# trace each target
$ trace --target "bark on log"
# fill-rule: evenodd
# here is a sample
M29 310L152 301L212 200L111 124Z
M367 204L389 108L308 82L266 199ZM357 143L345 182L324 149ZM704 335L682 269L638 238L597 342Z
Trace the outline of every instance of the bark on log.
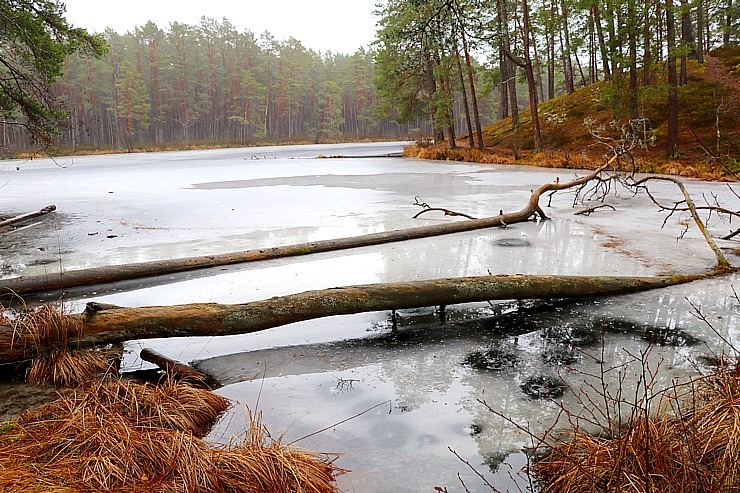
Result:
M22 295L143 278L213 267L319 253L457 233L508 225L526 221L534 215L547 219L539 204L540 196L547 192L561 190L582 185L595 178L602 171L614 161L610 161L583 177L567 183L547 183L533 191L526 206L518 211L481 219L388 231L359 236L319 241L233 253L183 258L104 267L35 276L22 276L0 281L0 294L7 293Z
M56 205L49 205L37 211L19 215L2 221L0 221L0 228L4 228L13 225L48 214L56 210Z
M70 345L82 347L115 343L137 339L190 336L220 336L254 332L300 321L330 316L375 311L414 308L493 300L525 299L585 298L623 294L664 287L707 277L713 274L706 275L650 277L499 275L351 286L311 291L242 304L191 304L185 305L103 309L74 316L78 333L69 333L67 337ZM0 326L0 365L33 358L39 351L31 339L12 327Z

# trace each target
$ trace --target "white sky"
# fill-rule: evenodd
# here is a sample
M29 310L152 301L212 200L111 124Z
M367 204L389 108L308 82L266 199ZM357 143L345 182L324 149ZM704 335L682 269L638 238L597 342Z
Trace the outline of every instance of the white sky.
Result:
M67 7L66 19L74 26L85 28L93 32L102 32L108 27L122 34L151 20L165 30L174 21L197 26L202 15L221 21L224 17L240 31L251 30L257 37L267 30L278 40L286 40L291 36L301 41L303 45L316 51L330 51L351 54L362 46L367 47L374 37L376 19L372 14L377 0L168 0L61 0Z

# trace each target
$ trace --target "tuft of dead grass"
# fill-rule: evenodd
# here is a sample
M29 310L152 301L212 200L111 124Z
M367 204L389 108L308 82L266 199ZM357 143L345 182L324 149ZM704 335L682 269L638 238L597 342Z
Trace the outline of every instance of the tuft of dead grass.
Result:
M254 415L250 411L249 416L250 427L248 434L242 443L232 449L219 451L217 458L218 476L230 484L250 484L250 491L280 492L285 491L300 491L322 493L333 493L338 491L334 485L334 476L345 471L324 460L317 460L317 454L295 447L287 447L281 444L281 440L272 438L267 429L262 423L261 413ZM300 489L286 489L286 485L300 485Z
M80 335L80 322L78 318L65 313L59 306L49 304L41 306L34 310L26 311L11 319L7 319L3 321L13 328L13 339L10 347L17 345L23 347L33 345L41 352L48 349L67 346L70 336Z
M8 349L34 347L38 355L32 362L26 376L26 382L38 385L52 384L58 387L74 387L97 380L104 375L117 375L116 352L95 350L77 351L73 348L73 339L81 334L81 324L78 317L67 314L59 305L47 304L32 310L26 310L13 316L3 315L3 322L13 328L12 338L8 345ZM0 351L4 343L0 342Z
M217 447L201 438L230 404L228 400L209 391L169 381L158 385L128 383L115 380L72 391L36 411L26 412L16 421L0 430L0 491L47 491L65 493L76 491L197 493L246 491L335 493L334 477L340 470L317 454L282 445L269 437L259 418L251 419L249 435L236 447Z
M740 490L740 375L729 371L721 371L686 385L691 387L686 393L691 399L681 404L676 397L652 415L636 419L622 429L614 430L610 437L594 436L575 429L570 439L539 455L532 466L532 472L542 480L542 491L548 493L625 492L643 493L658 491L669 493L680 493L688 491L723 492Z
M107 353L96 350L86 351L74 351L58 350L40 356L34 359L26 376L26 381L31 384L40 385L52 384L57 387L74 387L92 382L107 374L117 374L117 369L111 360L112 354Z

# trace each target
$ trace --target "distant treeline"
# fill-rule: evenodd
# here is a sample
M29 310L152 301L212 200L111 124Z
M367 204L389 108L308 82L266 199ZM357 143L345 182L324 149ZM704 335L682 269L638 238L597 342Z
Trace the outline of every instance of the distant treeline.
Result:
M281 42L266 32L258 37L248 31L239 32L228 22L204 18L198 26L174 23L165 30L150 22L122 35L112 31L104 33L111 48L104 58L72 56L66 60L64 73L52 89L68 115L68 122L56 142L62 146L129 149L142 146L186 145L208 141L238 143L327 141L391 137L412 137L432 134L428 119L417 119L401 125L394 121L392 111L384 114L374 86L374 54L361 48L351 55L328 53L320 54L306 48L296 38ZM29 144L22 128L2 127L4 150L22 148Z

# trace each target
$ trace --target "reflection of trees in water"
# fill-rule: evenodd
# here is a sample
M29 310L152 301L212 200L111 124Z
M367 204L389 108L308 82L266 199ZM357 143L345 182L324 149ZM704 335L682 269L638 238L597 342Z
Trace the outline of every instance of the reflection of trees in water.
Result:
M715 322L714 326L722 336L735 345L740 341L740 307L730 287L740 282L740 273L734 273L721 278L698 281L681 286L674 286L660 290L647 299L643 296L631 295L604 301L601 311L611 313L625 313L630 319L669 329L680 329L705 342L714 351L726 350L726 345L722 339L691 313L692 309L686 299L687 298L700 307L703 313Z
M446 394L457 377L455 371L450 369L450 364L456 364L460 354L459 349L448 348L445 342L439 341L435 343L430 341L422 346L416 345L403 349L397 357L386 359L382 365L382 378L393 382L396 392L396 397L401 405L408 410L415 410L432 399Z

